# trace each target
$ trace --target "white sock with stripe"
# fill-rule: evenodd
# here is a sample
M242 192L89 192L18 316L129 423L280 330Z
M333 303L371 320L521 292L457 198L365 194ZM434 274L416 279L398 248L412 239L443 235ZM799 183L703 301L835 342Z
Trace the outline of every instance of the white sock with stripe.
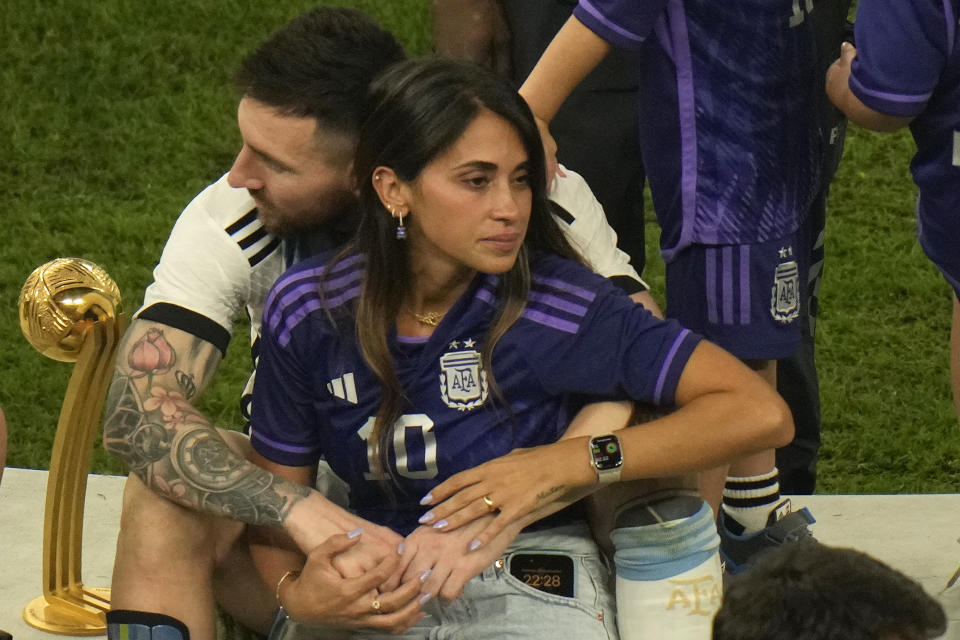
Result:
M779 470L775 467L768 473L752 476L728 476L723 492L722 507L729 518L726 519L729 525L731 518L742 527L742 531L731 531L738 535L748 534L760 531L768 525L770 514L780 501L779 480Z

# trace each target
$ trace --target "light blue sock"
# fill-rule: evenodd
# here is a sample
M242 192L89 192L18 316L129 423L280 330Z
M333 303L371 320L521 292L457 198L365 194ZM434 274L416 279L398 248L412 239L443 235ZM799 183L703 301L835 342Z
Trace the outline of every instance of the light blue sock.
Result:
M616 584L618 623L621 640L650 640L666 638L673 640L711 640L712 620L722 600L722 575L718 551L719 542L712 510L700 499L700 507L692 515L635 526L618 527L610 534L615 548ZM667 511L655 503L641 507L648 512ZM621 514L618 525L626 520Z

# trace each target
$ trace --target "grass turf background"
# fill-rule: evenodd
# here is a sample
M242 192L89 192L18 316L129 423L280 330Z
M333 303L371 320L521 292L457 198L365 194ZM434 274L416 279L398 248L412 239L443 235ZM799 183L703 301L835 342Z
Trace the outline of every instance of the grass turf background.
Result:
M289 19L317 3L295 0L260 3L202 0L140 4L122 0L87 2L13 0L0 4L0 186L5 234L0 246L0 401L7 414L10 432L8 465L41 468L48 464L55 423L72 366L42 358L20 336L16 305L20 288L32 268L59 256L82 256L110 271L123 292L128 313L137 309L173 220L193 195L228 169L239 144L231 79L239 58ZM852 128L828 208L825 278L822 287L817 353L822 389L824 431L819 490L827 493L956 491L960 477L960 442L950 396L947 348L951 292L916 244L913 212L915 191L906 168L914 147L907 133L883 136ZM430 48L428 0L330 2L366 10L397 34L412 54L426 53ZM220 427L240 425L236 402L248 368L246 329L238 327L225 364L202 405ZM656 252L657 228L648 222L648 272L655 291L662 288L663 265ZM122 472L122 467L98 447L93 458L95 472Z

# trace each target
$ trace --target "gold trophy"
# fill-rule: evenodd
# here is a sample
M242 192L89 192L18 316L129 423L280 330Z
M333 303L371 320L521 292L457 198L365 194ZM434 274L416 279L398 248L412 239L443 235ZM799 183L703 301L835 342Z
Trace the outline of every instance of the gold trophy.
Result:
M59 361L76 363L67 390L56 431L47 485L43 543L43 594L29 603L23 611L23 618L29 625L48 632L70 635L100 635L106 632L105 613L110 609L109 588L85 588L81 578L82 532L87 478L105 396L112 372L116 346L127 322L120 309L121 297L118 287L106 272L91 262L77 258L59 258L40 266L27 279L19 297L19 317L22 331L29 343L43 355Z

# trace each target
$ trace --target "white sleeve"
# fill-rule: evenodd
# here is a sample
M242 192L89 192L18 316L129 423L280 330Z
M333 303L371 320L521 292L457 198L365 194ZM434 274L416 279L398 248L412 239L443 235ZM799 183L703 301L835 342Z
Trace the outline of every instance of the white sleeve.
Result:
M568 213L570 217L557 216L568 239L587 261L595 272L608 278L613 278L618 276L631 278L641 284L645 289L650 289L630 263L630 256L618 248L616 233L607 221L603 208L582 176L567 168L561 167L566 176L557 175L553 181L548 197Z
M224 178L203 191L184 210L175 224L153 273L155 281L146 288L144 302L138 314L150 306L165 303L178 306L208 318L232 334L233 323L242 311L249 296L251 267L241 248L229 234L223 224L225 220L234 219L243 208L251 209L249 197L244 190L229 189Z

